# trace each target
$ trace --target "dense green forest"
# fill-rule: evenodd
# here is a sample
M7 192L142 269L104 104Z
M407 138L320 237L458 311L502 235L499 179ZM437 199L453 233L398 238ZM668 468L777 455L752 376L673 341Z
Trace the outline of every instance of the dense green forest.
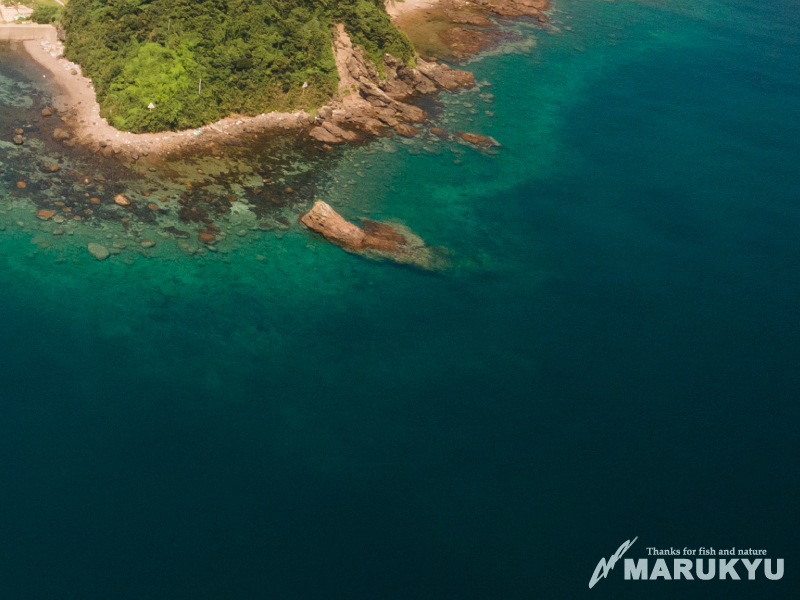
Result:
M103 115L118 129L137 132L184 129L212 122L233 113L256 114L273 110L311 109L325 103L336 90L338 79L332 49L332 24L343 21L354 43L362 46L376 63L386 51L406 61L413 60L413 46L391 22L380 0L134 0L71 0L62 15L67 34L66 56L81 65L85 74L93 80ZM148 111L151 101L157 108Z
M62 15L61 7L57 5L53 5L37 2L35 3L28 3L33 5L33 11L31 18L34 22L42 24L47 24L61 21Z

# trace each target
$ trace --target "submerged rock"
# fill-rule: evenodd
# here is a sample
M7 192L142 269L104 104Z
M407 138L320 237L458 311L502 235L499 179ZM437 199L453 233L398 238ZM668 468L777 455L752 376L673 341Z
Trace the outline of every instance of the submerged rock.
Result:
M477 134L464 132L459 131L455 134L468 143L486 148L497 147L501 147L501 144L491 136L485 136Z
M89 243L87 247L89 254L91 255L99 261L107 259L110 253L108 249L104 246L96 243Z
M428 270L442 270L450 265L443 249L428 247L420 237L401 225L391 225L365 219L362 228L347 221L325 202L317 201L309 212L301 216L300 220L305 226L346 250L372 259L388 259L403 264L410 264Z
M478 26L488 26L492 24L492 21L486 17L483 13L466 10L454 10L450 9L445 11L445 14L451 22L458 24L462 24Z
M24 137L18 134L13 137L13 143L16 145L22 145L24 142Z
M53 138L57 141L64 141L70 139L71 135L66 131L60 128L55 128L53 132Z
M129 199L123 194L117 194L119 195L115 196L114 201L117 205L122 206L129 206L131 203Z
M37 212L36 217L41 220L46 221L50 220L56 213L54 211L42 209Z
M180 238L190 238L190 233L186 231L180 230L172 226L164 228L164 231L173 235Z
M207 230L200 230L198 234L198 240L202 243L207 245L212 244L217 240L215 234Z
M493 33L476 30L471 28L453 27L440 32L439 37L451 51L456 58L463 58L477 53L492 44L494 37ZM448 75L443 75L442 84L439 79L437 82L444 86L459 85Z

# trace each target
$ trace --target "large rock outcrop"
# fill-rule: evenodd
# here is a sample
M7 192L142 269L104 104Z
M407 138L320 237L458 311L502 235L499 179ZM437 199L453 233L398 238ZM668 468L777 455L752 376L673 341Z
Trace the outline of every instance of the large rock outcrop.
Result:
M302 215L300 219L302 223L312 230L322 234L328 240L344 248L352 250L362 250L364 246L365 232L357 226L347 221L325 202L317 201L309 212Z
M410 264L428 270L442 270L450 265L444 249L430 247L418 236L402 225L383 223L365 219L360 227L346 220L324 201L317 201L309 212L301 216L300 220L305 226L346 250L372 259L388 259L403 264Z
M425 111L409 103L416 97L437 92L442 89L453 90L474 85L476 78L469 72L451 69L446 65L417 59L417 68L411 68L398 59L388 54L384 56L382 70L384 74L381 79L374 64L368 60L362 48L353 45L342 24L336 26L334 52L340 79L337 96L330 104L319 111L317 126L310 130L309 136L322 143L331 144L353 141L359 137L392 135L390 130L409 132L408 125L412 123L420 123L428 120Z

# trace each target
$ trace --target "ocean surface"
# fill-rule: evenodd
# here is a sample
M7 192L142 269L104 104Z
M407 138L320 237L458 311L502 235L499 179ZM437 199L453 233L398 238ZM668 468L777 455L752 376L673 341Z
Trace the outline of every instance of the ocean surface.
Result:
M250 599L797 598L800 477L800 8L794 0L556 1L550 33L526 23L508 23L504 44L469 63L482 87L425 101L437 126L493 135L504 147L494 154L424 136L408 141L391 139L319 155L293 140L261 141L214 156L180 157L143 175L87 152L53 145L38 114L51 101L45 79L10 46L0 47L0 404L0 599ZM758 548L786 561L784 579L624 582L621 563L591 590L587 586L597 562L637 535L628 557L647 557L646 548ZM351 255L305 230L295 219L317 197L349 217L403 222L432 245L448 248L453 267L434 273ZM213 252L163 232L178 212L183 177L215 163L235 172L191 197L223 212L227 195L235 209L214 219L229 233ZM87 194L103 196L92 215L62 225L33 218L44 198L85 210ZM296 193L268 202L251 191L263 179ZM124 244L104 263L88 256L88 241ZM131 221L109 201L121 190L139 198ZM167 200L149 217L144 189ZM8 142L22 123L29 141L20 149ZM140 248L134 230L157 241L151 251ZM37 167L60 162L60 173L45 175Z

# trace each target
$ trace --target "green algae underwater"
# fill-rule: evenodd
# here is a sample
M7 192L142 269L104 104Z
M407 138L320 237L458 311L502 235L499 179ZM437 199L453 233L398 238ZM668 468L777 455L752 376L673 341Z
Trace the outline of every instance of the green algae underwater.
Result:
M3 136L0 182L0 382L0 586L3 598L576 598L584 594L597 561L637 535L642 546L762 547L788 562L782 581L725 582L729 598L793 598L798 446L798 316L800 80L796 7L785 1L565 2L550 12L558 31L545 33L522 22L508 23L505 43L468 63L482 87L425 101L437 126L492 135L504 145L495 155L431 138L389 139L320 155L291 138L257 141L208 155L178 157L143 175L39 137L33 129L50 92L8 46L0 52L0 126ZM295 219L317 197L348 217L402 222L431 244L449 249L453 267L434 273L351 255L305 230ZM624 582L620 567L588 594L655 598L708 598L723 582ZM195 242L198 222L180 222L180 191L186 178L207 179L216 167L227 174L194 189L190 208L203 209L226 234L211 253ZM34 218L44 196L63 199L86 219L59 224ZM118 253L99 263L86 252L87 241L122 242ZM137 206L124 214L108 201L118 191L129 191ZM5 143L21 122L32 126L22 150ZM162 234L167 226L192 231L190 238ZM86 193L102 195L103 205L87 204Z

